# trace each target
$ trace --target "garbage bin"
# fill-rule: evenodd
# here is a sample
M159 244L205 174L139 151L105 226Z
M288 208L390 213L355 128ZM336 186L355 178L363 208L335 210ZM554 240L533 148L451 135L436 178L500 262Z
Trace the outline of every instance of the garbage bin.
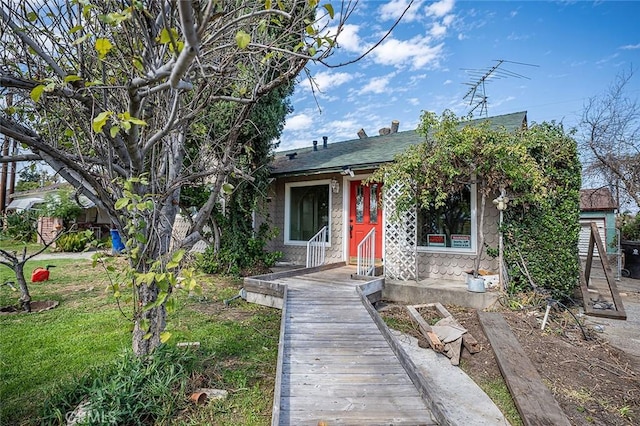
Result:
M629 278L640 279L640 241L628 241L623 240L621 243L621 248L624 255L624 268L629 271Z
M110 232L111 236L112 248L112 253L114 254L118 254L122 252L123 251L125 247L120 237L119 233L117 229L111 229Z

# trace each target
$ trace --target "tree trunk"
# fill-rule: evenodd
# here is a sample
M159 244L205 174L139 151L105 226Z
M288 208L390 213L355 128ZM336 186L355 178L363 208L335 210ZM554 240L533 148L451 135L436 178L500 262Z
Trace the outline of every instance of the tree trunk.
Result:
M22 309L27 312L31 312L31 305L30 307L31 298L27 284L24 274L24 262L19 262L14 264L14 270L16 277L17 282L20 288L20 292L21 294L19 300Z
M164 304L163 305L149 309L145 311L141 311L139 315L135 320L132 338L132 345L134 353L140 357L152 353L154 349L160 345L160 335L166 325L166 310ZM138 287L137 291L139 299L137 302L140 308L157 300L159 290L156 284L154 283L149 285L145 284ZM148 329L142 327L143 322L147 323Z
M478 278L481 258L483 252L484 246L484 217L486 201L486 195L483 189L481 189L481 203L479 216L480 216L479 224L478 241L477 255L475 259L474 266L473 274L474 278Z

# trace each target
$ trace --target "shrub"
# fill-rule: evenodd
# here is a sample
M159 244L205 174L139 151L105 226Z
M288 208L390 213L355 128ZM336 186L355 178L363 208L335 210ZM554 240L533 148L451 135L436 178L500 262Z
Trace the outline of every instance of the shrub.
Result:
M631 240L635 241L640 240L640 214L637 214L633 217L626 215L622 217L621 236L621 240Z
M88 409L88 419L90 423L128 425L156 424L168 421L186 406L189 379L196 366L195 357L192 351L185 351L175 347L161 346L148 357L136 357L131 350L125 351L117 362L96 368L76 380L58 386L45 401L42 417L42 424L65 424L69 416L81 403L86 402Z
M7 225L5 230L0 230L2 236L19 242L26 243L35 242L36 238L36 231L38 215L35 211L27 210L7 214L6 219L6 223Z
M255 275L267 272L282 256L282 252L270 252L265 250L267 241L271 235L267 224L263 224L254 237L247 238L244 233L233 228L227 229L224 234L220 250L216 251L212 245L208 247L196 263L197 268L206 273L239 276Z
M532 281L534 286L548 290L556 299L569 299L579 281L578 242L580 229L579 218L579 191L581 184L581 169L575 140L564 132L561 125L553 123L543 123L533 126L522 135L528 142L527 148L540 164L544 165L544 173L549 179L548 191L550 196L544 202L533 205L519 204L517 198L505 212L505 222L503 228L505 238L504 257L510 281L510 291L515 292L530 289Z
M62 219L66 223L73 221L81 214L83 210L71 197L71 191L67 190L59 190L57 194L55 195L48 194L45 198L45 202L41 212L43 216L58 218Z
M79 252L84 251L87 247L94 239L93 233L89 230L84 230L86 231L73 232L62 235L56 242L56 246L60 251L67 252Z

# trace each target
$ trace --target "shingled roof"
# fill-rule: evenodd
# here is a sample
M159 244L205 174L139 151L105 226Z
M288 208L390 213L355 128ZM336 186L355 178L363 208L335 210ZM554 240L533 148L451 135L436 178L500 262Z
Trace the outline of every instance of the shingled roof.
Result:
M609 189L602 187L603 188L589 189L580 189L580 211L606 211L619 209L617 203L615 202Z
M327 144L325 149L320 141L317 151L313 151L313 146L276 153L271 169L273 176L290 176L340 172L347 166L353 171L375 168L384 163L393 161L395 156L405 151L409 146L421 143L424 139L414 130L410 130L384 135L362 138ZM509 131L515 131L527 126L526 111L508 114L474 120L470 123L490 121L492 127L503 127Z

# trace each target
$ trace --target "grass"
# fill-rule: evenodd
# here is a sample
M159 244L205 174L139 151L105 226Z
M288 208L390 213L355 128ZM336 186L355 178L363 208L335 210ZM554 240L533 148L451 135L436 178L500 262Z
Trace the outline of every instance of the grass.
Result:
M0 248L6 251L10 252L17 251L20 256L25 246L27 247L27 254L33 253L42 248L42 244L32 243L26 243L20 242L10 239L0 237ZM46 252L50 250L50 248L44 251Z
M105 290L109 281L105 273L92 267L89 260L58 260L45 262L29 261L25 267L28 277L33 268L48 263L57 265L51 272L50 281L30 284L32 300L56 300L61 303L57 308L40 313L1 315L0 323L0 424L38 425L42 409L54 394L73 385L98 367L117 361L130 345L130 324L120 313L114 299ZM168 317L168 329L174 334L168 345L184 341L199 341L201 347L194 351L198 362L196 371L190 379L189 392L198 387L225 389L230 393L226 400L199 406L188 404L188 393L179 394L183 409L167 424L268 425L270 421L280 320L280 311L251 304L239 300L226 307L222 301L238 293L241 283L233 280L203 277L203 299L179 295L178 311ZM19 295L3 285L0 289L0 305L15 304ZM0 283L12 278L12 271L0 265Z

